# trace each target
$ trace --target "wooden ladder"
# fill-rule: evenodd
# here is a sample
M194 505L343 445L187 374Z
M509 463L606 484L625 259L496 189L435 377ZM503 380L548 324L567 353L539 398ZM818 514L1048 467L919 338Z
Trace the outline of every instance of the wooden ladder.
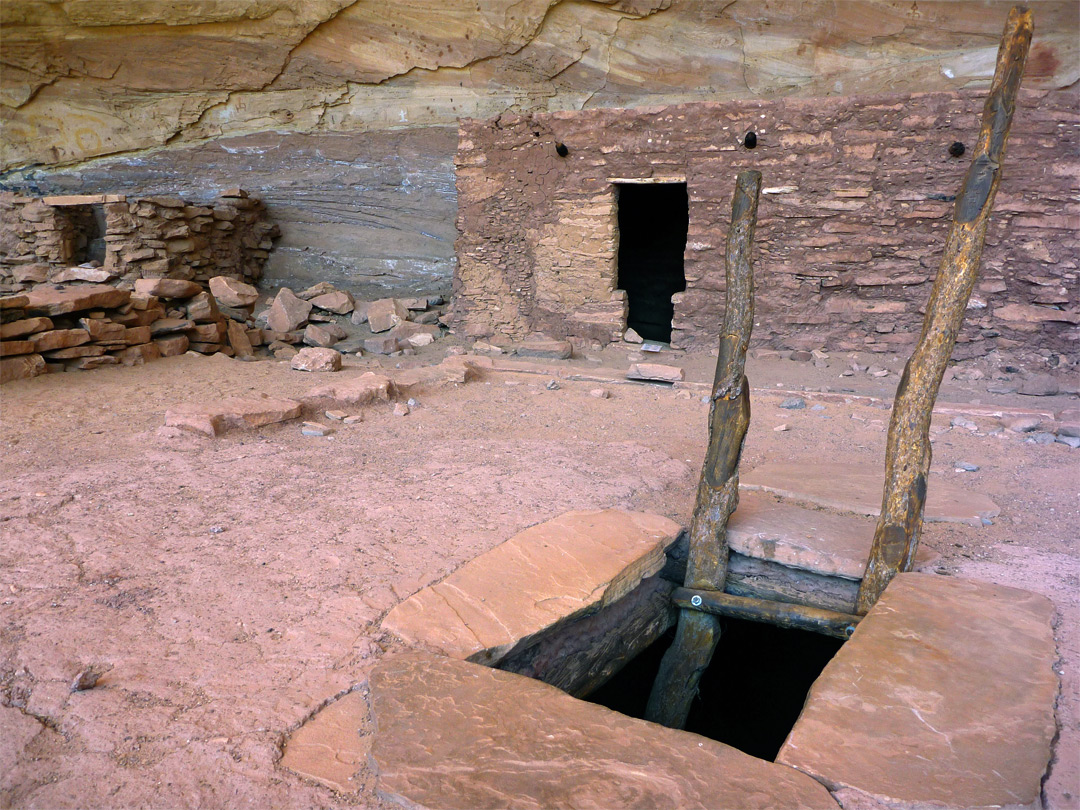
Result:
M894 400L887 441L883 499L865 574L861 582L854 614L724 593L729 550L726 538L727 521L738 505L738 465L750 416L749 387L743 370L753 324L753 278L751 252L762 178L758 171L744 171L737 176L726 250L726 303L710 406L709 442L689 534L689 554L684 586L671 595L680 610L675 640L664 656L646 710L646 719L674 728L683 728L701 677L711 661L721 633L719 616L729 616L848 637L898 572L911 570L920 537L931 456L929 433L932 410L976 280L987 226L1001 177L1005 148L1032 36L1032 14L1019 6L1011 8L998 52L995 75L984 106L981 127L971 163L957 198L940 268L932 288L920 336L902 375Z

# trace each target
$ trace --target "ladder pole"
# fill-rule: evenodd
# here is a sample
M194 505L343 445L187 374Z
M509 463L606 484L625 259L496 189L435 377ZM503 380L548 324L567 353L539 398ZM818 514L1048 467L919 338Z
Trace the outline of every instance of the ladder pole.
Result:
M955 204L953 222L948 235L940 269L933 285L920 337L897 388L887 440L885 481L882 505L865 574L856 600L856 612L865 615L898 572L911 570L920 537L931 456L929 433L932 410L978 273L986 230L1001 176L1005 148L1032 35L1032 14L1018 5L1010 10L1000 45L994 79L984 107L981 126L972 161Z
M745 376L745 359L753 324L753 279L751 255L762 178L760 172L749 170L737 175L726 249L726 302L710 408L709 444L700 480L689 537L689 556L685 583L687 588L723 591L729 558L726 534L727 520L738 504L738 465L750 416L749 386ZM646 710L645 719L673 728L683 728L701 676L709 664L721 633L718 617L693 609L680 611L675 641L664 655Z

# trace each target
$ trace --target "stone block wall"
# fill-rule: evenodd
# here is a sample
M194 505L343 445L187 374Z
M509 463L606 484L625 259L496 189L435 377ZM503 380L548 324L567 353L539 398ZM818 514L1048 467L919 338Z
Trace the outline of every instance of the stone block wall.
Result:
M625 325L625 295L617 287L617 183L621 180L686 181L689 199L689 230L684 257L687 291L676 294L672 344L684 348L714 348L724 303L724 247L735 175L743 169L759 169L765 178L757 232L755 345L906 353L914 345L952 216L952 202L971 159L948 154L952 142L975 143L984 94L967 92L708 103L625 110L610 109L465 120L461 123L456 161L459 204L454 323L470 336L521 338L534 330L604 342L620 338ZM954 357L961 359L1000 349L1038 346L1061 352L1075 351L1080 315L1077 276L1080 172L1078 91L1024 91L1015 115L1003 180L988 233L980 277ZM752 129L758 146L747 150L741 139ZM566 144L567 157L557 155L555 142Z
M130 199L120 195L90 195L32 198L8 193L0 194L0 291L16 292L43 281L132 282L139 278L167 278L206 282L212 276L225 275L252 281L259 279L279 228L268 220L263 203L239 189L232 189L207 206L193 205L177 197L161 196ZM72 268L73 264L86 263L81 257L96 206L103 210L103 249L99 260L88 262L95 267Z

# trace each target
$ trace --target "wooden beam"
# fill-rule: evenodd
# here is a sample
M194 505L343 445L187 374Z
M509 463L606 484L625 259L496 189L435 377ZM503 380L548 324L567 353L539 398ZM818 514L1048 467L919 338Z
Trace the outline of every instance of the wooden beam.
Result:
M750 416L749 385L744 374L745 358L753 323L753 296L752 249L762 177L758 171L743 171L737 176L726 248L726 302L711 400L709 444L699 484L689 536L689 554L685 584L689 587L723 590L728 565L727 520L738 504L738 465ZM646 710L646 719L674 728L683 728L703 671L708 667L721 632L716 617L697 611L681 611L675 640L664 656Z
M672 593L672 600L680 609L701 611L714 615L725 616L775 625L780 627L807 630L843 639L850 638L862 616L817 608L748 597L742 597L709 590L678 588Z
M856 602L856 612L866 613L898 572L911 570L920 537L931 456L929 429L934 403L977 277L987 225L1001 177L1002 165L1017 95L1032 36L1032 14L1026 8L1014 7L1009 14L998 54L995 75L984 108L982 122L972 161L955 204L953 222L948 235L941 265L932 289L920 337L897 388L887 440L886 473L882 506L867 567Z

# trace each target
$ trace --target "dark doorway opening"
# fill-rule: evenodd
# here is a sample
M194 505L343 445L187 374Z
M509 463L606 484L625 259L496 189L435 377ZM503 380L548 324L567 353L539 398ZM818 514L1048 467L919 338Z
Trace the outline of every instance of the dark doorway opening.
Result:
M617 185L619 239L617 287L626 291L629 305L627 324L645 339L670 343L674 307L671 299L673 295L686 289L683 261L688 229L688 199L686 183L624 183Z
M711 664L701 679L698 696L693 702L685 730L722 742L758 758L773 761L798 717L812 683L843 644L842 640L810 632L733 619L722 619L723 631ZM663 655L676 634L673 628L627 665L611 680L586 699L630 716L642 717Z
M106 230L106 221L104 207L99 204L67 206L63 209L73 229L70 260L72 264L81 264L91 262L104 263L106 252L105 234Z

